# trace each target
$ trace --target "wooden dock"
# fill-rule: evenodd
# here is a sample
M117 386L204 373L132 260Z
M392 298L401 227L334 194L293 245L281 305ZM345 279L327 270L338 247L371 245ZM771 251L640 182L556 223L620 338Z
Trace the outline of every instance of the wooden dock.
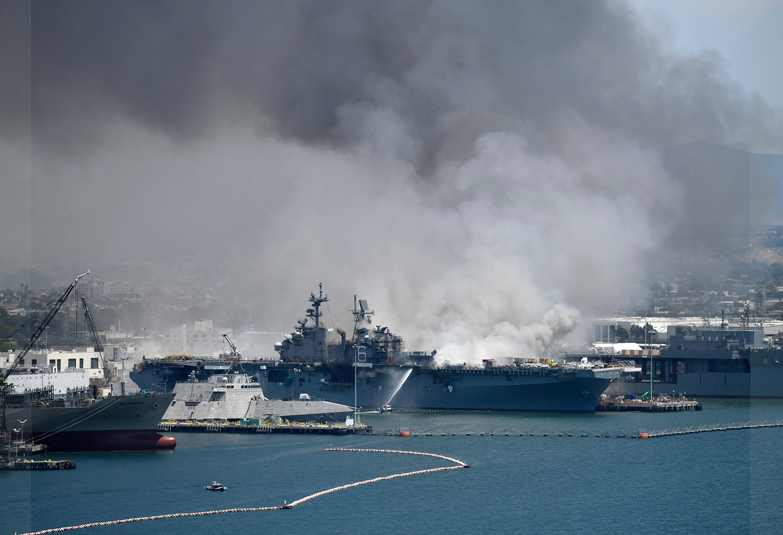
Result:
M314 434L331 435L368 434L372 433L372 427L364 426L353 427L342 424L327 424L302 422L246 424L219 422L195 421L169 421L159 423L157 431L172 432L236 433L291 434Z

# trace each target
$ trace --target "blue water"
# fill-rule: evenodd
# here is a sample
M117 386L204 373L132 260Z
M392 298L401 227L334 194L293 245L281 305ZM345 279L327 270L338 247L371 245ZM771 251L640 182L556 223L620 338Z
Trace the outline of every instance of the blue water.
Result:
M165 533L169 534L212 533L452 533L457 532L579 534L693 534L783 534L783 427L647 439L616 438L617 434L691 425L783 419L783 401L704 401L705 411L661 414L622 413L582 415L503 413L397 413L364 416L362 421L379 429L408 429L418 437L360 436L177 434L178 446L174 452L120 453L50 455L75 460L78 468L68 471L0 474L4 489L0 533L13 533L106 520L180 512L277 505L335 486L389 474L450 465L439 459L415 456L323 451L328 447L386 448L433 452L470 462L470 468L384 481L326 495L289 510L246 513L156 521L89 529L78 533L94 534ZM229 488L225 493L211 493L202 489L216 479Z

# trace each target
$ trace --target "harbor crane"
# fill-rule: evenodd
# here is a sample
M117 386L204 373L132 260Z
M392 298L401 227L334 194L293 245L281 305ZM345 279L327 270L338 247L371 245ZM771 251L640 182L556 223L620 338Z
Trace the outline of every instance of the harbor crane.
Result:
M0 430L3 434L7 434L6 409L6 399L9 389L7 382L7 378L15 371L26 355L35 344L63 305L81 278L90 274L89 269L87 272L80 275L59 295L54 305L42 321L38 323L37 327L26 344L16 356L12 364L0 372Z
M222 335L225 339L229 346L231 351L229 356L233 359L238 359L240 358L240 354L237 350L237 348L232 342L228 336L229 335L225 334Z
M109 366L104 352L104 348L99 338L98 332L95 323L86 303L85 296L81 297L83 306L84 316L92 335L94 342L94 349L99 355L103 369L104 383L108 382L110 378Z

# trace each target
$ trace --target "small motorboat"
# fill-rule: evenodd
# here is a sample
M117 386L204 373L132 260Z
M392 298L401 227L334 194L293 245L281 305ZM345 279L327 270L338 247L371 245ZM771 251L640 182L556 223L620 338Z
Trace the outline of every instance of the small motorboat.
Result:
M205 490L216 491L220 492L223 491L227 490L227 487L216 481L215 481L210 485L204 486Z
M382 405L381 409L380 410L381 413L390 412L392 412L393 409L391 405L387 403L387 404Z

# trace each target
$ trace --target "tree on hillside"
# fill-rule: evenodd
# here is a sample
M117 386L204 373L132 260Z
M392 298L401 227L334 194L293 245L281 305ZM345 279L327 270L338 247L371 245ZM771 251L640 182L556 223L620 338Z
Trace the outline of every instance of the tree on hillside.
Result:
M634 324L630 326L629 334L632 340L635 341L644 341L644 329L638 325Z
M623 327L619 325L615 325L615 336L616 340L623 342L627 341L629 337L629 332Z

